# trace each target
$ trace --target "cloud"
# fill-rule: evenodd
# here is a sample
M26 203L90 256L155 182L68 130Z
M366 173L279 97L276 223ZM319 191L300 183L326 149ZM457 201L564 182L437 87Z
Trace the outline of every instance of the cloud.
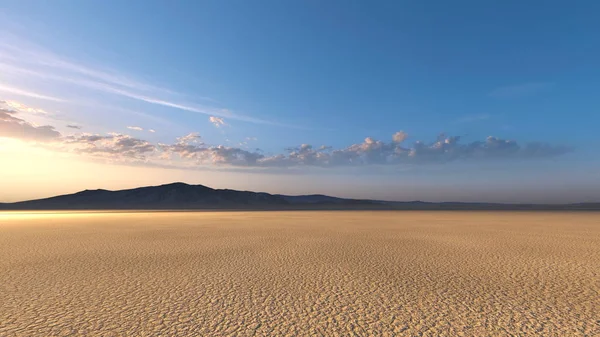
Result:
M440 135L434 143L415 142L412 147L404 148L398 142L387 143L368 137L361 143L351 145L345 148L336 150L326 147L315 148L309 144L303 144L297 147L287 149L288 153L271 156L264 156L259 151L252 152L230 149L226 151L212 147L205 148L200 160L217 157L216 164L227 164L235 166L274 167L294 167L303 166L334 167L380 165L420 164L429 163L441 163L459 160L526 159L556 156L572 151L570 147L562 146L555 146L545 143L532 143L521 146L513 141L490 137L485 140L464 144L459 143L460 137ZM212 154L207 157L206 152Z
M164 106L180 110L213 116L229 118L253 123L274 125L286 127L297 127L258 118L237 114L225 108L205 106L187 102L181 99L184 95L174 91L151 85L124 75L118 72L84 65L74 62L36 45L26 42L24 39L0 33L0 55L11 62L0 62L0 70L4 72L43 79L47 81L58 81L94 90L121 96L151 104ZM10 87L4 87L0 86L0 90L16 94L56 101L64 101L61 99ZM203 96L195 99L207 100Z
M256 166L263 166L256 162L265 156L257 152L248 151L243 149L221 145L213 146L207 146L203 143L193 144L182 143L181 142L171 145L160 144L159 149L168 155L175 155L182 159L192 160L192 163L201 165L206 164L233 166L243 166L247 167Z
M74 129L82 129L82 126L72 124L68 124L67 126L66 124L66 127Z
M218 128L222 126L226 126L227 125L224 120L225 119L213 116L210 116L209 119L210 122Z
M121 134L113 133L106 136L86 134L87 135L71 136L66 137L62 140L64 145L68 145L67 149L77 153L90 155L96 157L101 157L121 161L129 159L140 160L145 160L147 156L156 150L156 146L144 140Z
M399 131L395 133L394 133L392 137L394 143L401 143L409 136L403 131Z
M168 94L175 94L175 92L170 90L132 79L117 72L104 69L97 69L73 62L40 46L28 42L23 38L12 35L3 34L3 43L0 43L0 51L4 51L3 56L8 54L13 55L12 60L19 59L39 65L62 70L70 73L88 77L107 83L128 88L141 90L162 92Z
M49 96L26 90L15 87L0 84L0 91L1 91L13 94L20 96L23 96L35 98L52 101L60 102L64 102L64 100L56 97Z
M139 116L153 121L162 125L177 125L173 121L153 115L148 114L140 111L131 109L127 109L120 107L111 105L107 105L103 102L93 101L87 102L81 104L87 107L100 108L111 111L124 113Z
M201 138L199 134L200 133L195 132L194 133L190 133L184 136L177 138L177 144L182 144L199 143Z
M48 111L47 113L44 109L34 108L18 102L9 100L0 102L8 106L9 108L17 110L20 112L25 112L35 114L44 115L48 115Z
M138 131L143 131L143 128L142 128L138 126L127 126L127 129Z
M440 135L436 141L428 144L420 141L415 142L412 147L404 148L397 142L387 143L368 137L362 143L354 144L342 149L334 150L329 147L320 147L316 150L311 144L303 144L297 147L286 149L287 153L270 156L266 156L259 151L248 151L243 149L223 146L205 146L204 144L179 146L163 146L160 150L188 159L194 159L196 163L253 167L294 167L305 166L330 167L438 163L460 160L510 159L526 159L555 156L570 152L571 148L563 146L555 146L544 143L532 143L521 146L513 141L490 137L485 140L464 144L459 143L460 137ZM406 137L395 137L398 140Z
M515 85L506 86L494 89L489 94L489 96L497 98L515 98L535 94L549 89L553 87L555 83L549 82L532 82L528 83L524 83Z
M13 138L24 140L42 142L47 142L59 140L62 135L53 127L48 125L36 126L26 121L14 116L17 115L17 111L8 109L0 108L0 137Z
M427 164L441 164L454 161L513 160L521 160L559 156L572 151L570 147L562 145L554 145L544 142L534 142L521 145L515 141L489 136L485 140L462 143L460 137L441 134L432 142L415 141L412 145L405 144L408 136L403 130L393 134L389 143L368 136L361 142L337 149L327 146L315 147L309 143L285 149L281 154L267 155L259 149L251 150L230 146L205 144L198 133L191 133L178 138L171 144L153 144L145 140L118 133L111 133L106 135L86 134L63 136L51 126L36 126L16 116L17 111L3 108L0 112L0 136L49 143L57 149L109 160L130 163L146 163L150 165L183 167L187 168L204 167L212 165L244 168L359 167L386 165Z
M148 129L148 132L153 133L157 132L153 129Z

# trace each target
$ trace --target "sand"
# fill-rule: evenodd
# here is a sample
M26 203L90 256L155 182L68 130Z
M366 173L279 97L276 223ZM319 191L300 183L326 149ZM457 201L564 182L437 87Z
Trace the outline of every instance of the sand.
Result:
M600 213L418 212L283 212L29 213L4 213L0 213L0 336L416 336L600 336Z

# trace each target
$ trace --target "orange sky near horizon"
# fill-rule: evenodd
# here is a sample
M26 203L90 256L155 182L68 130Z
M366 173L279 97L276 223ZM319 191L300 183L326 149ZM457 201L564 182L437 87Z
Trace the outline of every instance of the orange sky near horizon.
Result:
M20 140L0 137L0 202L13 202L43 198L64 194L74 193L86 189L102 189L115 190L180 182L205 185L214 188L225 188L275 193L300 194L325 193L344 196L344 185L334 179L327 181L316 179L299 187L294 177L289 175L271 175L251 173L241 174L215 170L200 170L139 166L114 163L105 163L77 154L47 149Z
M94 162L73 154L51 151L17 140L0 138L0 156L2 160L0 167L0 182L2 186L0 190L0 202L11 202L48 197L56 195L72 193L85 189L120 189L168 183L175 181L209 180L220 186L219 181L224 174L216 172L193 172L182 170L107 164Z
M102 189L115 190L180 182L191 184L201 184L212 188L244 190L292 195L311 194L323 194L340 197L367 199L407 201L419 200L426 201L454 201L479 202L483 200L492 202L517 203L532 200L537 203L593 202L598 190L592 185L575 185L565 190L566 183L545 186L543 190L533 188L525 181L517 186L503 184L492 179L484 181L472 176L467 183L459 184L451 180L445 183L432 179L426 184L413 180L409 174L401 179L396 175L383 174L375 181L359 181L356 174L330 174L326 175L285 173L252 173L217 170L187 169L129 165L120 163L107 163L74 153L54 150L19 140L0 137L0 203L37 199L72 193L87 189ZM536 172L535 176L522 176L527 180L544 179L542 174ZM480 186L484 182L489 189L482 192ZM449 178L455 173L448 173ZM479 194L479 198L472 197Z

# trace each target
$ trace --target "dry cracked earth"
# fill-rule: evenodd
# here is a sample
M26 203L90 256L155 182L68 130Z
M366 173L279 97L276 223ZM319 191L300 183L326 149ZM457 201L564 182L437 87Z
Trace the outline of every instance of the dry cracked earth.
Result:
M216 212L62 213L0 213L0 336L448 336L600 336L600 213L416 212Z

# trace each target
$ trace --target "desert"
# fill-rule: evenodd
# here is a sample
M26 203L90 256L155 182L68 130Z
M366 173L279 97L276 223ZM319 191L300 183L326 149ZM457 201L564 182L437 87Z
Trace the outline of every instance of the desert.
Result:
M600 214L581 212L419 212L403 211L191 212L6 212L0 213L0 336L419 336L600 336Z

